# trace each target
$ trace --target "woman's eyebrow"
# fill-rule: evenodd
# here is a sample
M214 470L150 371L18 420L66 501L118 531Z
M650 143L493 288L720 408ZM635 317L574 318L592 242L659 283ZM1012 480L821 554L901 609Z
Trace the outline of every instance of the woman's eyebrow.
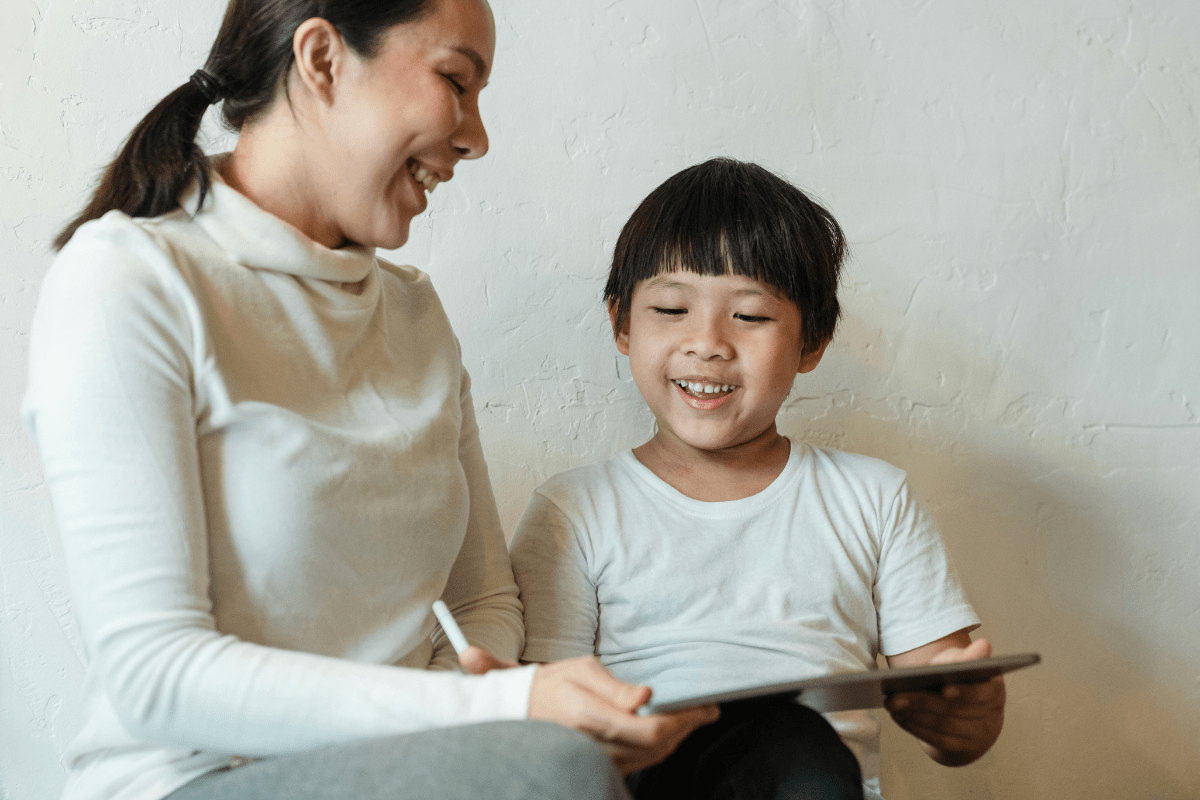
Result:
M487 70L486 63L478 52L469 46L454 46L450 49L468 58L473 63L476 74L476 78L480 78L485 75Z

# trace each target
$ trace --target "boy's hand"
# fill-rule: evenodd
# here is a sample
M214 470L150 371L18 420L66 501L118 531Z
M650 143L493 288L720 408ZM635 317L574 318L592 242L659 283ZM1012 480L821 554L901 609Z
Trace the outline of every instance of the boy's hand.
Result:
M539 666L535 674L530 700L529 716L556 722L588 734L603 746L623 775L659 762L668 755L696 728L716 720L720 713L714 705L674 713L640 717L632 713L650 699L650 688L625 683L615 678L593 657L583 657Z
M997 676L985 682L977 683L949 684L939 693L934 691L898 693L888 699L884 705L898 725L917 737L933 760L947 766L961 766L975 761L993 745L1001 732L1006 693L1003 677ZM973 660L991 655L991 644L985 639L980 639L963 648L951 647L940 652L927 663L942 664Z

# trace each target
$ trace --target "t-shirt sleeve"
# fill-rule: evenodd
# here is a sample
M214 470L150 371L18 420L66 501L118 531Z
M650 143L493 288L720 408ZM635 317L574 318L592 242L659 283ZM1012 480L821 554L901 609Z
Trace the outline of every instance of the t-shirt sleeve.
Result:
M31 334L30 375L24 418L38 445L55 511L91 676L102 688L103 700L133 739L250 756L266 756L352 740L465 722L526 716L532 675L529 670L496 671L477 677L371 664L255 644L217 631L212 609L203 482L199 466L192 370L205 368L194 345L186 285L165 254L132 224L115 225L110 221L81 229L56 262L44 283Z
M946 551L939 531L927 507L905 481L901 485L882 521L881 551L874 589L874 596L878 617L881 653L888 656L899 654L931 642L962 629L973 629L979 625L979 620L967 599Z
M599 614L596 591L577 529L559 507L539 491L534 493L513 537L511 555L525 613L526 639L523 659L532 662L547 662L594 654Z

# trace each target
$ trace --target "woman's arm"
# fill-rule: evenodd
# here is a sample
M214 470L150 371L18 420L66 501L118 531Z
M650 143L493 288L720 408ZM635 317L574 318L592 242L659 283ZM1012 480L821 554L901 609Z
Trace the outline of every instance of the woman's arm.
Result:
M442 598L454 615L469 642L485 649L502 660L518 659L524 643L524 627L520 602L480 440L470 389L470 380L464 368L460 401L462 422L459 444L459 459L467 479L470 508L467 530L462 547L449 576ZM448 640L439 627L434 634L434 664L438 669L457 668L458 661Z
M47 276L33 327L27 420L40 449L58 521L82 635L105 701L128 731L141 740L251 756L288 752L325 744L462 722L526 716L531 674L527 669L478 677L400 669L257 645L217 632L213 614L204 493L221 479L199 474L193 371L206 369L197 333L201 321L180 273L148 236L133 224L106 222L76 236Z

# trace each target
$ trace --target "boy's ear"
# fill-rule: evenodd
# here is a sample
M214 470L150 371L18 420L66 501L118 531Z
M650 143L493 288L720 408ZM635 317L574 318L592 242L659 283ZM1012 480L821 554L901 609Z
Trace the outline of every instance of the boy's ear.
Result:
M802 355L798 366L797 373L802 374L810 372L815 369L820 362L831 339L826 339L819 347Z
M609 302L608 307L608 311L616 345L620 353L627 356L629 353L629 322L627 318L623 326L618 327L618 309L615 302Z

